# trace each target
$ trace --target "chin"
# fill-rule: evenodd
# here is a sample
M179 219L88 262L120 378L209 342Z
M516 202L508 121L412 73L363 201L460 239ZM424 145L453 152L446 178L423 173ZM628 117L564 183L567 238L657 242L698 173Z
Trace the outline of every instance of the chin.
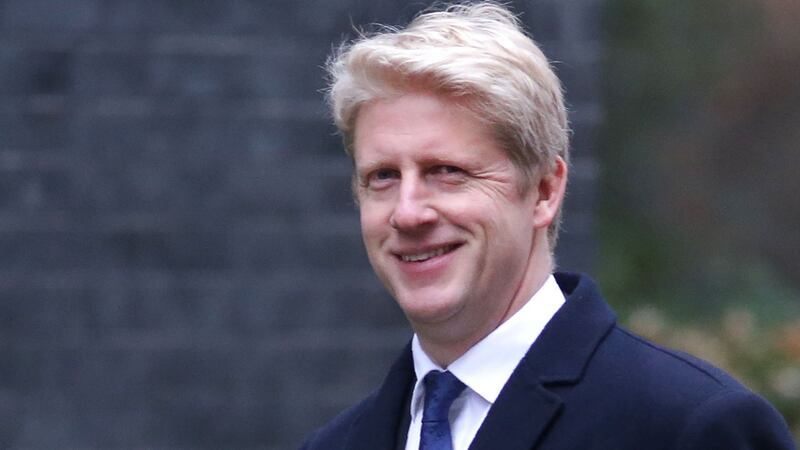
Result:
M429 324L436 324L444 322L456 315L463 309L463 300L457 296L443 295L440 291L433 295L425 295L419 292L415 293L409 292L402 294L396 298L399 305L405 314L412 323Z

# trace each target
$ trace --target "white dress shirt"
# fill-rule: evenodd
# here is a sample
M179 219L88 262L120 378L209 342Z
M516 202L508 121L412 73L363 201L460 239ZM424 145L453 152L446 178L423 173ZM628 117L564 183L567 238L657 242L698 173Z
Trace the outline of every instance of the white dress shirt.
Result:
M514 370L549 321L565 302L564 296L551 274L544 284L522 308L446 368L467 386L451 406L449 417L454 450L467 450L491 407ZM419 446L425 389L422 381L427 373L433 370L445 371L422 350L417 334L412 338L412 353L417 382L414 388L411 401L411 419L406 442L406 450L418 450Z

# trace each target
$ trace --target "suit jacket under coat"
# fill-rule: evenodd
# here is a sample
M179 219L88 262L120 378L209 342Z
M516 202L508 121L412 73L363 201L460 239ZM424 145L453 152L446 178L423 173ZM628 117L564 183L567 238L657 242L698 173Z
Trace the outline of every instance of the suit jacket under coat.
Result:
M492 407L471 445L470 450L581 450L596 449L619 450L633 449L760 450L794 449L793 440L782 417L772 406L720 370L691 356L658 347L618 326L613 313L588 277L560 272L555 278L567 299L515 370ZM409 422L408 402L415 379L410 346L407 346L377 391L310 436L302 448L310 450L389 450L402 447Z

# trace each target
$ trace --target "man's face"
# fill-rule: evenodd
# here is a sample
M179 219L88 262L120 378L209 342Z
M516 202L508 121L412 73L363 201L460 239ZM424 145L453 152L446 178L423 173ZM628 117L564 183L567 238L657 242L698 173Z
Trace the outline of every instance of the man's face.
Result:
M535 224L535 210L538 195L534 187L526 195L519 192L520 173L490 135L486 126L465 109L442 97L424 93L412 93L397 98L375 101L362 106L357 119L354 146L356 194L359 201L363 238L370 261L377 274L404 311L416 331L424 339L426 335L446 340L481 339L529 299L534 246L547 239L534 239L535 233L546 234L546 228Z

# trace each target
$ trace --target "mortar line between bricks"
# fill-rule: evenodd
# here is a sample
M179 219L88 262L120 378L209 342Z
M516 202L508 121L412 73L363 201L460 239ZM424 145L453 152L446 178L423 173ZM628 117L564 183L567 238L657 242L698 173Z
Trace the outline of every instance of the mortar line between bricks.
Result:
M249 353L284 353L291 354L300 351L372 350L388 348L400 349L411 337L412 333L408 327L398 326L387 328L383 327L378 330L366 328L352 329L320 328L283 331L274 335L254 336L225 336L212 339L187 339L185 330L176 330L174 334L162 333L135 333L111 335L101 339L77 338L52 340L47 338L3 339L0 343L0 350L11 349L24 352L59 351L101 352L116 351L177 351L186 350L216 352L224 352L233 351Z

